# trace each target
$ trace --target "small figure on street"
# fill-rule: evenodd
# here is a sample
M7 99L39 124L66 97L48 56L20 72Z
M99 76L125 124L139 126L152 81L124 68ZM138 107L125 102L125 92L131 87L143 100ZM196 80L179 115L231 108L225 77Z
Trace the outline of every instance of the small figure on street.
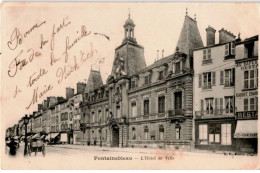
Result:
M94 146L96 146L96 138L94 138Z
M8 144L7 144L10 149L9 151L9 155L11 156L15 156L16 155L17 145L17 144L14 140L14 138L11 138L11 142Z

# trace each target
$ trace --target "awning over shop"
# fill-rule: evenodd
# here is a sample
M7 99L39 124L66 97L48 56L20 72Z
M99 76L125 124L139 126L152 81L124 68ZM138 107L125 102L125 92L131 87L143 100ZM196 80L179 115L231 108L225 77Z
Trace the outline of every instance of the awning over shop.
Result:
M50 134L48 134L45 139L48 140L50 140Z
M237 123L236 130L234 136L234 138L257 138L257 120L238 120Z
M40 134L34 134L36 135L32 136L32 139L39 138L41 137Z
M61 133L61 136L60 141L63 142L67 142L67 133Z
M58 133L51 133L50 136L50 138L54 138L60 134Z

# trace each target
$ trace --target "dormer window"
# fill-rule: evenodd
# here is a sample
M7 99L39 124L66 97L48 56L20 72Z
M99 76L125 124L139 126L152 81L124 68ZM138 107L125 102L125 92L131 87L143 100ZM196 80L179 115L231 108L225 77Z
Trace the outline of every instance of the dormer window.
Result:
M234 59L235 51L235 46L234 42L229 42L231 43L227 43L225 46L225 60L230 59Z
M182 63L178 62L176 63L175 64L175 73L180 73L181 69L181 64Z
M144 81L145 85L148 85L149 83L149 76L145 76L145 80Z
M157 79L161 80L164 79L164 71L159 71L159 78Z
M254 50L254 42L247 44L245 44L245 49L244 54L245 52L245 58L252 58L254 54L253 52Z
M213 63L212 62L211 53L211 49L206 49L204 50L203 51L203 64Z
M136 85L135 81L132 81L131 83L131 87L133 90L136 86Z

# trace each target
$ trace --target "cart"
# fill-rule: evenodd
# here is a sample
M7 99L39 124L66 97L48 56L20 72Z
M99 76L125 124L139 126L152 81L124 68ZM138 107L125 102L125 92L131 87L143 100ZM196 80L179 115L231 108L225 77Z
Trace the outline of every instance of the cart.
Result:
M43 157L45 156L45 146L43 142L44 141L42 141L39 139L32 139L32 140L28 146L28 152L30 157L31 155L34 151L35 155L39 152L41 152Z

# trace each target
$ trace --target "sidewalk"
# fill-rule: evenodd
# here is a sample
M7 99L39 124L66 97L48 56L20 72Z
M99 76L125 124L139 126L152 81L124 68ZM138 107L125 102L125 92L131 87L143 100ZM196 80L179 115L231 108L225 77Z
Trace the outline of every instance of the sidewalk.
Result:
M247 156L245 155L234 155L234 152L224 151L214 151L216 152L205 150L201 150L193 149L191 152L179 150L167 150L163 149L147 148L132 148L128 147L124 148L108 147L93 146L69 144L63 144L59 145L51 145L53 146L47 145L47 147L53 147L70 149L85 150L94 151L107 152L105 151L112 152L117 152L132 153L151 154L160 154L165 155L169 154L174 155L196 156L215 157L236 157ZM257 156L255 155L254 155L255 157Z

